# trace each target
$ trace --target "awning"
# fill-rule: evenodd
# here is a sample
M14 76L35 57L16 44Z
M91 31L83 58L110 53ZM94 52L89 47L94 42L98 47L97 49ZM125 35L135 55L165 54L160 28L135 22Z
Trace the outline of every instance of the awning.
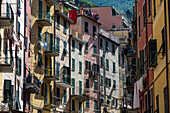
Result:
M64 3L76 9L80 9L79 8L73 5L68 2L66 2Z

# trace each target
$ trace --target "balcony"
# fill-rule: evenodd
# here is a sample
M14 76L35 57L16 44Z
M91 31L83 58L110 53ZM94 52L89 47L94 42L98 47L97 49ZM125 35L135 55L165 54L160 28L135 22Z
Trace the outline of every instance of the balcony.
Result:
M48 82L59 80L59 76L51 73L53 72L51 71L49 71L50 74L48 76L47 72L48 74L48 70L52 70L50 69L45 69L45 73L44 80Z
M3 3L2 3L0 8L1 8L0 12L1 10L0 15L0 27L12 27L13 25L14 18L14 14L12 9L10 5L11 5L13 4Z
M31 74L26 78L26 82L25 87L26 91L30 92L31 93L37 93L38 94L40 90L40 83L38 78L34 75L31 75Z
M50 103L44 104L44 109L49 110L50 110L57 107L57 103L59 102L54 103L56 102L54 101L55 99L56 98L52 97L52 101Z
M8 57L6 53L5 57L1 57L0 62L0 72L7 73L12 73L13 71L13 57L12 56ZM6 50L6 52L7 52L7 51ZM9 62L9 60L10 60L10 61Z
M45 50L45 54L51 57L54 56L58 56L59 54L59 52L57 52L59 47L56 45L52 43L47 43L47 46Z
M71 76L67 74L63 75L62 74L59 78L59 80L55 83L58 85L65 88L73 88L73 86L71 84Z
M51 26L52 24L50 21L50 12L45 12L47 11L43 12L39 12L38 15L39 16L37 20L36 19L37 23L38 23L43 26Z
M58 4L57 0L44 0L51 5L55 5Z

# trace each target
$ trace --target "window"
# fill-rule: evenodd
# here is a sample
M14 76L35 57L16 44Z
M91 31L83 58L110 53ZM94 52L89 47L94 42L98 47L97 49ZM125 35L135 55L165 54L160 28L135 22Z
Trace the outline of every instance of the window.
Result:
M64 104L66 104L67 98L67 92L68 91L64 90L64 97L63 95L64 99L63 103L64 101Z
M89 79L86 79L86 88L89 88Z
M60 102L60 88L56 87L56 92L57 92L56 96Z
M41 34L42 28L40 27L38 27L38 40L41 41L43 37L42 36L42 32Z
M79 104L79 113L81 113L82 109L81 108L82 103L80 101Z
M115 45L112 45L112 54L115 55Z
M28 37L25 37L25 50L27 50L27 43Z
M79 53L82 54L82 44L79 43Z
M153 0L153 6L154 10L153 8L154 12L154 19L156 15L156 0Z
M167 94L167 87L165 87L164 90L164 107L165 113L168 113L168 107Z
M107 79L109 80L109 87L111 87L111 79Z
M98 82L94 82L94 89L95 91L98 90Z
M123 82L125 83L126 82L125 78L125 74L123 72Z
M64 46L65 47L63 48L67 50L67 45L66 41L63 41Z
M52 85L50 85L50 104L52 104Z
M103 40L104 39L100 38L100 48L103 48Z
M107 97L107 104L110 105L110 99L111 98Z
M115 98L113 98L112 103L113 106L116 107L117 107L117 99Z
M146 4L144 2L143 9L143 27L147 26L146 25Z
M145 112L147 112L147 93L145 96Z
M20 0L16 0L18 1L18 6L20 9L21 5Z
M65 19L64 22L64 29L63 31L66 35L67 33L67 23Z
M97 36L97 33L96 26L93 25L93 36Z
M103 59L103 57L100 57L100 66L104 66Z
M89 101L90 100L86 101L86 108L89 108Z
M151 0L148 0L148 16L151 16Z
M85 22L85 28L84 28L86 33L88 33L89 28L88 27L88 22Z
M93 54L97 54L97 50L96 45L93 45Z
M31 0L30 1L30 7L32 4Z
M82 73L82 62L79 62L79 72Z
M116 80L113 80L113 88L116 89Z
M46 15L47 19L50 20L50 8L51 7L47 6L47 10Z
M60 17L61 16L57 15L57 29L60 29Z
M72 70L75 70L75 59L72 58Z
M47 93L48 93L47 90L47 84L45 82L45 104L47 104L47 96L48 98Z
M109 70L109 61L110 60L106 59L106 69Z
M42 58L42 54L40 53L38 53L38 66L41 66L39 67L43 66Z
M88 70L88 62L89 61L85 60L85 69Z
M26 13L26 24L27 26L27 21L28 15L26 11Z
M140 20L140 16L139 14L138 21L138 25L139 29L138 27L139 31L139 38L141 35L141 25L140 27L141 23Z
M75 80L76 79L72 78L72 87L73 85L72 91L73 96L75 93Z
M115 62L113 62L113 72L117 72L115 70Z
M156 98L156 112L159 113L159 95L157 95Z
M104 85L103 84L103 76L100 76L100 84Z
M85 47L85 51L88 51L88 42L86 42Z
M20 22L18 20L18 38L20 41Z
M76 41L72 40L72 50L75 50L75 42Z
M16 70L17 68L16 74L20 76L21 76L21 60L17 55L16 61L17 59L16 66Z
M116 14L116 13L115 9L112 9L112 16L115 16Z
M60 72L60 63L58 62L56 62L56 76L59 76Z
M57 40L56 45L56 50L58 54L60 51L60 38L56 37L56 42Z
M79 95L82 95L82 81L79 81Z
M11 87L11 80L4 80L4 101L8 101L7 100L12 98L12 96L13 96L11 92L13 92L13 89Z
M93 63L93 71L96 72L97 72L97 64Z
M42 2L43 1L39 0L39 19L42 19Z
M123 94L125 98L126 96L126 90L127 89L123 88Z
M98 108L98 101L96 100L94 100L94 109L97 110Z
M75 111L75 100L72 100L72 111Z
M31 33L31 19L29 19L29 30Z
M106 40L105 44L106 43L105 47L106 45L106 50L109 50L108 46L108 42Z
M162 36L162 56L166 55L165 54L165 28L164 26L161 32Z
M142 113L142 99L140 99L140 113Z

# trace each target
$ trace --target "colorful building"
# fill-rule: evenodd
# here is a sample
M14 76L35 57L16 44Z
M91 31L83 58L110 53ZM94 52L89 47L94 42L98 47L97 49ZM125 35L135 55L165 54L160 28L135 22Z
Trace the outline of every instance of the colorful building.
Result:
M99 33L99 47L100 65L100 94L101 102L100 100L101 107L101 111L102 113L107 109L108 112L120 113L120 107L119 102L120 104L119 93L119 71L118 56L118 52L119 40L118 38L114 36L109 34L109 32L107 32L104 30L100 28ZM106 91L103 90L107 89L106 90ZM105 78L104 76L105 74Z

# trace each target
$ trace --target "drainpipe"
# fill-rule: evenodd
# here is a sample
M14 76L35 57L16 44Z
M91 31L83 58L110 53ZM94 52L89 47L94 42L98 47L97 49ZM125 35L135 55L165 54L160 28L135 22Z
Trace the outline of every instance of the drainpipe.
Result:
M164 19L165 23L165 32L164 30L165 36L165 47L166 53L165 51L166 57L166 82L167 86L166 84L167 90L167 99L168 103L167 101L168 107L167 106L168 113L169 113L169 82L168 71L169 73L168 66L168 52L167 48L168 50L167 43L167 20L166 7L166 0L164 0L164 17L165 21ZM170 0L168 0L168 1L169 1Z
M26 80L26 76L25 77L26 73L23 74L23 77L24 79L23 79L23 93L24 95L23 96L25 97L23 98L23 112L25 112L26 97L27 97L25 92L25 80ZM24 37L23 38L24 38L24 41L23 41L25 46L25 37L26 37L26 0L24 0ZM23 48L23 51L24 51L23 53L23 57L24 57L24 67L23 66L24 70L26 69L24 67L25 67L25 49ZM26 72L24 71L24 72Z

